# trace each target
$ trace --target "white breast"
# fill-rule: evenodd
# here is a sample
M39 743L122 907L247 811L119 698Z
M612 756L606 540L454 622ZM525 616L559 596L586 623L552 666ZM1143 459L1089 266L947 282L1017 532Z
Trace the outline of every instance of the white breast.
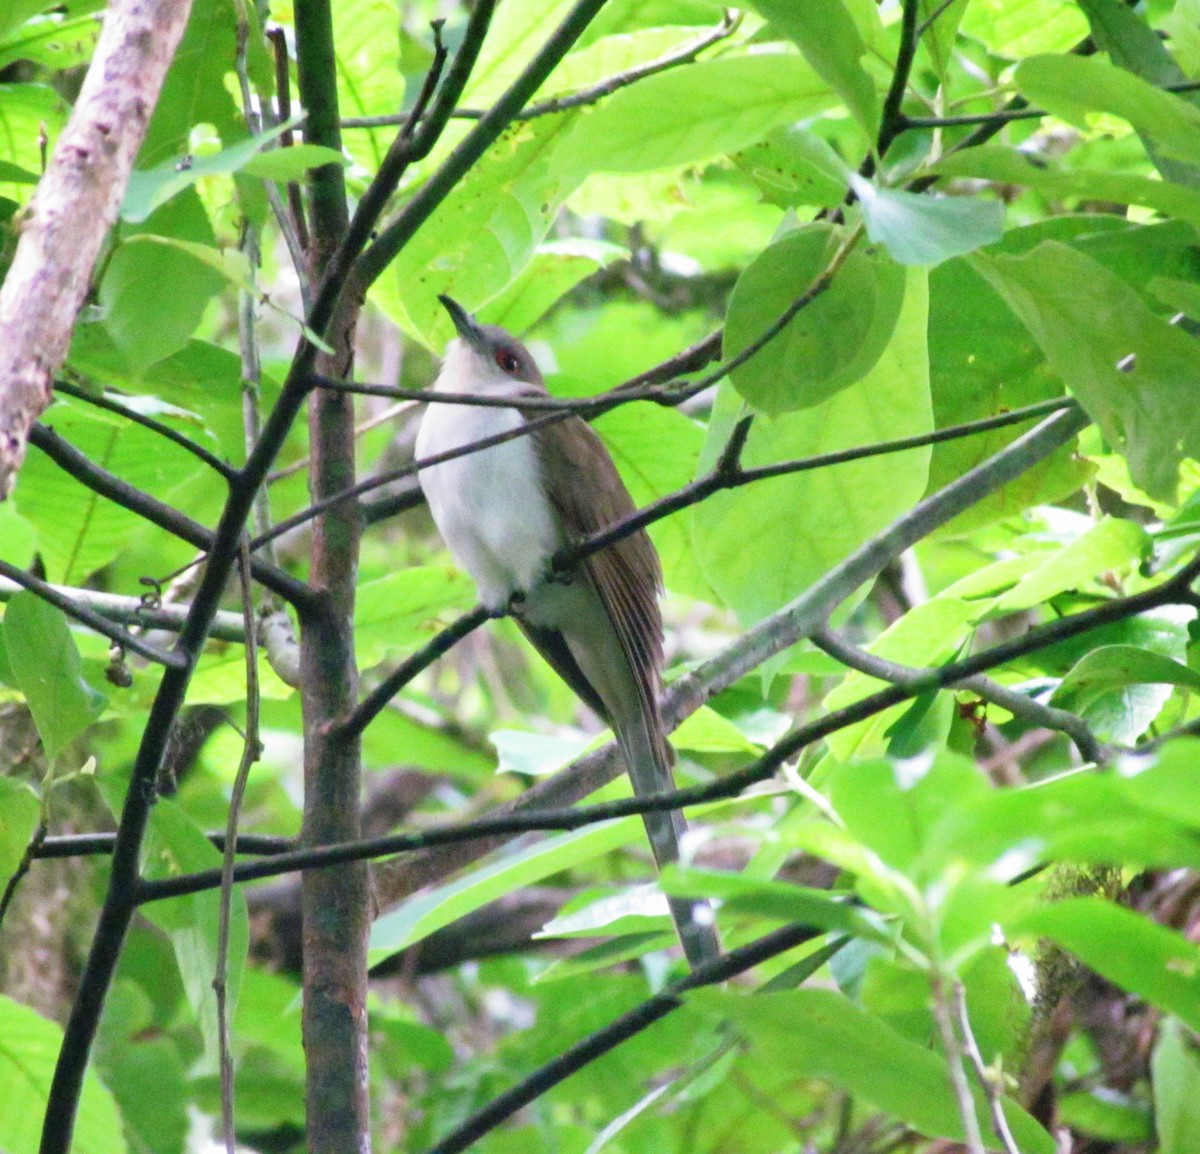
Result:
M550 558L561 543L557 518L544 493L531 438L523 437L419 471L419 479L436 523L453 556L475 580L482 603L496 610L507 606L514 592L528 592L545 574ZM427 408L415 442L418 461L520 426L524 419L516 409L431 403Z

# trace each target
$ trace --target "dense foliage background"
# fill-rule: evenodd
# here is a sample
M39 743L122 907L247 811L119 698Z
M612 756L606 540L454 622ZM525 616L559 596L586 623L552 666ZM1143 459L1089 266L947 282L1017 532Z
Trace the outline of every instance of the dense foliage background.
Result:
M371 893L348 899L371 925L366 1011L372 1136L377 1150L719 1151L1072 1150L1200 1151L1200 705L1196 648L1200 459L1200 4L1195 0L757 0L740 12L709 0L499 1L367 0L197 1L14 495L0 510L0 880L0 1150L35 1150L71 1005L107 994L76 1121L76 1151L180 1153L219 1131L223 1097L243 1147L276 1152L315 1144L312 1103L355 1094L312 1072L354 1063L313 1025L301 1047L301 950L319 920L294 871L232 890L140 889L133 921L108 978L89 961L100 908L119 908L107 863L115 828L141 746L165 743L140 870L156 880L216 869L239 769L252 768L240 807L241 862L323 837L319 798L304 819L302 762L330 769L313 717L341 718L356 696L354 670L296 654L286 617L321 636L305 582L348 581L360 691L403 689L362 728L363 833L422 832L501 815L474 837L375 845ZM555 396L584 404L640 507L680 493L649 525L665 566L669 713L692 825L687 864L656 882L637 812L591 717L504 620L479 628L471 583L452 567L419 500L410 465L420 402L451 329L439 292L527 339ZM161 728L162 667L129 647L171 650L230 492L280 397L354 395L297 377L296 358L342 344L315 299L346 233L336 227L343 180L352 210L383 194L348 292L365 291L353 355L323 373L375 386L287 431L250 520L260 583L230 582L167 739ZM100 0L7 0L0 11L0 275L95 46ZM660 891L713 897L729 965L687 979ZM398 147L438 118L425 77L447 86L487 33L445 131L389 169ZM348 445L362 479L356 508L313 538L314 501L352 483ZM504 102L535 55L556 42L565 54L530 101ZM213 981L227 953L230 1031L224 1039ZM117 644L78 621L80 605L117 624ZM575 823L558 809L586 796L611 806ZM248 650L242 610L275 614Z

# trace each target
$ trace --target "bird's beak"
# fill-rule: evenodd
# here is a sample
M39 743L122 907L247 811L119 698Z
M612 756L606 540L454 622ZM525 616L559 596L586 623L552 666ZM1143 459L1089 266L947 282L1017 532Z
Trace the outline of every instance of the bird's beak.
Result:
M486 337L481 328L471 315L458 303L447 295L440 294L438 298L440 302L449 314L459 335L466 343L479 352L486 352Z

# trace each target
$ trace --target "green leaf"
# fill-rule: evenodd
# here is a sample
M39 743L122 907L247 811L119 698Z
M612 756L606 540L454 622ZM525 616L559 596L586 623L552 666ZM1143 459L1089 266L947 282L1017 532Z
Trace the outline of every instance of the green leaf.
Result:
M333 43L336 54L339 111L343 117L394 115L412 101L422 78L415 77L416 86L410 86L404 74L401 41L405 31L392 0L341 0L331 8L333 24ZM353 130L344 133L344 146L356 163L370 173L377 170L397 129L390 127L374 130Z
M632 817L599 824L580 831L559 835L503 855L489 865L475 869L461 879L414 896L375 921L370 937L370 959L371 965L420 941L435 931L514 890L594 859L637 838L642 831L641 819Z
M19 513L35 527L40 552L50 581L82 583L84 579L114 559L147 525L136 514L94 494L55 465L39 450L30 450L15 499ZM183 485L194 483L202 466L196 459L160 437L121 418L58 403L44 414L42 420L90 459L128 483L167 501Z
M810 65L841 98L870 141L876 140L879 124L879 103L874 82L860 63L867 51L857 26L841 0L812 0L801 7L789 0L753 0L754 7L777 28L796 43Z
M1200 1150L1200 1057L1197 1053L1194 1038L1177 1019L1172 1018L1160 1023L1158 1039L1151 1058L1151 1070L1155 1109L1154 1122L1160 1149L1166 1154L1197 1154Z
M785 208L807 205L834 208L842 203L848 187L849 168L834 149L819 136L795 125L773 129L764 139L733 155L730 159L756 183L764 201Z
M201 124L211 124L223 140L235 140L245 132L245 126L229 88L223 81L226 74L233 71L236 58L236 20L233 0L193 0L189 22L169 69L138 159L139 167L149 167L166 159L186 153L192 128ZM252 34L257 22L251 13L252 31L248 44L252 65L264 59L260 36Z
M848 933L882 941L889 941L889 931L868 912L855 907L845 897L784 882L719 871L689 868L672 865L665 868L660 879L661 888L668 895L687 898L710 898L719 900L723 908L735 913L746 913L779 920L806 924L823 931Z
M885 244L894 259L901 264L932 266L999 240L1003 233L1004 207L1001 202L977 197L936 197L880 187L856 174L851 174L850 182L861 203L869 237L875 242Z
M784 476L714 495L692 514L692 534L698 560L707 581L744 622L755 621L783 605L910 507L925 487L929 454L925 448ZM754 424L741 461L747 469L929 430L931 419L928 397L925 274L916 269L908 271L904 302L893 338L873 370L861 381L814 407ZM738 399L731 389L720 390L700 464L701 472L714 463L739 415Z
M1053 114L1082 128L1087 128L1087 115L1092 112L1104 112L1124 118L1136 129L1150 137L1164 154L1194 164L1200 163L1200 109L1175 95L1161 90L1132 73L1096 57L1042 55L1023 60L1013 76L1017 87L1032 103L1041 105Z
M1085 965L1125 990L1178 1017L1194 1030L1200 1028L1200 948L1183 936L1153 922L1139 914L1098 898L1085 897L1063 900L1041 907L1023 919L1017 928L1021 931L1046 936L1077 956Z
M18 34L0 44L0 71L19 61L38 65L49 70L58 71L86 65L100 29L100 21L96 14L90 13L72 18L63 13L52 13L39 20L29 22Z
M408 653L429 641L438 632L443 615L468 610L475 601L473 584L456 568L448 564L405 567L359 586L355 610L355 644L358 663L361 668L370 668L386 658Z
M1196 401L1194 339L1153 314L1134 290L1093 260L1063 244L1048 240L1023 257L973 255L976 269L994 286L1033 334L1052 368L1064 379L1111 444L1128 457L1132 479L1151 496L1171 500L1177 488L1179 462L1183 456L1200 456L1200 407Z
M920 40L929 52L940 79L944 80L954 51L957 29L967 7L967 0L951 0L948 4L940 0L919 0L918 8L921 25L928 25Z
M989 0L983 4L977 1L967 5L961 21L961 33L983 42L994 54L1011 59L1019 59L1040 52L1067 52L1088 32L1087 24L1074 0Z
M0 1082L4 1087L4 1107L0 1112L0 1148L8 1154L34 1154L38 1149L46 1105L58 1055L63 1043L63 1032L60 1026L7 997L0 996ZM113 1097L90 1067L85 1073L71 1148L74 1154L124 1154L128 1150Z
M1120 686L1151 683L1187 686L1200 689L1200 675L1181 662L1134 646L1111 645L1100 647L1087 654L1066 676L1054 696L1054 703L1082 713L1098 697Z
M1149 650L1127 645L1108 645L1092 649L1070 670L1052 697L1051 704L1076 712L1099 739L1129 744L1141 736L1158 715L1170 696L1173 684L1200 689L1200 676L1180 662Z
M289 160L290 154L325 157L307 166L332 162L345 163L341 154L317 146L301 145L288 149L275 149L264 154L263 150L289 128L295 126L299 118L294 118L209 155L167 160L151 168L138 169L131 173L120 211L121 219L131 223L142 223L159 207L203 178L244 172L274 179L290 179L295 177L272 177L270 170L273 166L288 169L292 163L301 163L297 175L306 169L302 163Z
M583 238L547 242L540 245L528 265L504 291L477 311L479 319L485 323L497 324L519 335L529 329L557 302L578 283L598 270L607 267L614 261L628 256L628 251L620 246L603 241Z
M332 164L344 167L350 162L341 152L324 146L309 144L298 144L285 148L277 148L259 152L243 165L240 170L245 175L278 182L301 181L310 170Z
M83 680L79 653L63 613L28 591L16 595L8 605L4 617L4 637L10 669L27 701L48 757L53 760L103 712L107 700Z
M1097 773L1077 772L1031 786L992 792L952 810L932 833L924 850L925 868L934 871L950 868L956 862L984 866L987 876L1007 883L1030 868L1055 860L1096 862L1102 864L1189 865L1200 859L1192 833L1142 801L1140 791L1150 787L1149 774L1144 785L1138 777L1129 782Z
M876 365L893 334L904 301L904 271L881 254L852 250L828 287L792 319L785 329L730 375L735 388L754 407L772 415L817 405L864 377ZM797 297L808 291L833 257L842 238L839 230L819 223L792 231L767 249L740 276L730 301L723 343L726 357L737 354L760 338Z
M1147 1107L1129 1096L1119 1094L1104 1087L1102 1092L1074 1092L1063 1094L1057 1101L1056 1114L1061 1123L1075 1131L1110 1142L1147 1143L1154 1137L1154 1122ZM1163 1149L1173 1150L1169 1145Z
M217 889L148 904L142 908L145 916L170 937L184 988L204 1043L203 1070L216 1070L218 1061L217 1005L212 982L216 973L220 899ZM163 798L158 801L152 814L146 852L146 877L161 878L220 867L222 856L177 802ZM231 1015L237 1005L241 976L248 950L249 930L244 890L235 886L232 894L227 981L227 1004Z
M177 1042L155 1026L151 1003L139 985L127 980L117 980L108 994L96 1049L96 1065L117 1101L126 1130L138 1151L156 1154L182 1154L188 1134L187 1106L190 1098L183 1059Z
M559 204L574 189L578 175L551 171L550 159L577 114L571 113L538 118L509 131L454 189L372 287L371 296L393 320L439 351L454 333L452 323L436 297L445 292L471 309L499 294L526 268L555 218Z
M640 172L687 164L738 151L758 141L774 126L816 115L834 102L824 82L798 57L780 54L748 57L729 57L703 61L655 75L620 91L581 120L554 156L555 171L583 175L589 172Z
M1200 191L1168 181L1092 168L1064 168L1047 162L1046 158L995 145L986 145L963 150L939 161L933 170L941 175L979 178L1002 184L1016 184L1035 188L1057 198L1114 201L1118 203L1144 206L1195 225L1200 225Z
M1075 540L1051 554L998 599L995 608L997 612L1014 612L1038 606L1067 590L1085 588L1111 571L1124 570L1140 561L1150 549L1149 537L1142 527L1129 521L1105 517Z
M52 0L10 0L0 14L0 42L6 42L15 30L35 16L52 6Z
M944 1059L924 1046L908 1040L878 1019L857 1008L849 999L831 990L807 989L750 996L723 990L705 989L688 994L688 1003L728 1023L753 1046L756 1060L798 1078L819 1078L901 1120L922 1134L961 1141L964 1131ZM1054 1140L1016 1103L1006 1098L1003 1109L1020 1149L1027 1154L1053 1154ZM977 1119L985 1135L991 1134L987 1106L981 1091L973 1094Z
M18 869L37 827L41 809L38 796L29 785L12 777L0 777L0 893L4 892L5 886Z
M109 260L99 291L100 303L106 311L106 327L135 370L141 370L183 348L199 326L210 299L225 285L225 278L190 254L171 248L134 243L120 245ZM140 232L214 248L216 239L207 215L194 189L186 189L151 214Z

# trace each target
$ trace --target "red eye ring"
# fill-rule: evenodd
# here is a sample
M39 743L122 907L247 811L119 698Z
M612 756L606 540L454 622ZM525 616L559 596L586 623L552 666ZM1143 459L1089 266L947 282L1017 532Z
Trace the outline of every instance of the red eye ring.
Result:
M496 362L500 369L510 375L515 374L519 371L520 365L518 358L510 349L501 349L496 352L495 357Z

